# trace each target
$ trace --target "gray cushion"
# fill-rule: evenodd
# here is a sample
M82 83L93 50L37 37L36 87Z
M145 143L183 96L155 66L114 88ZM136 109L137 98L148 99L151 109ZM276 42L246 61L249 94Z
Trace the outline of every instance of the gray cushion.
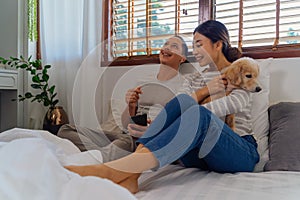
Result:
M275 105L270 106L269 111L269 121L270 125L269 134L269 161L266 163L265 168L266 171L281 170L300 171L300 102L282 102Z

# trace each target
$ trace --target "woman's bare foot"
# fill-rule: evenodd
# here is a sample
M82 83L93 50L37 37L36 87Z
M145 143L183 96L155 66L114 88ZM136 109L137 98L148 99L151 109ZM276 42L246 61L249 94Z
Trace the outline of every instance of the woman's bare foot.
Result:
M138 192L139 191L138 188L138 179L140 175L141 174L136 174L134 175L129 177L119 183L118 184L123 187L130 191L130 192L134 194Z
M106 178L116 183L119 183L123 181L129 177L133 176L133 178L135 174L121 171L111 168L103 164L98 164L100 165L96 165L76 166L65 166L65 168L82 176L96 176L102 178Z
M127 189L132 193L134 194L138 192L138 179L140 175L141 174L136 174L119 171L108 167L108 166L101 164L102 165L97 165L77 166L65 166L65 168L82 176L96 176L102 178L106 178L114 182Z

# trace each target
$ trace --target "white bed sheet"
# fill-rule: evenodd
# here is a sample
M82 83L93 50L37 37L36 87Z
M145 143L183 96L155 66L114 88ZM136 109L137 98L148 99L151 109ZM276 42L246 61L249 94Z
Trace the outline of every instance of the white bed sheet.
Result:
M65 169L63 166L74 164L90 164L101 163L102 157L100 151L90 151L82 153L71 143L67 140L61 139L45 131L30 130L22 129L13 129L0 134L0 199L7 200L78 200L125 199L136 199L130 192L108 180L94 177L82 177Z
M102 159L101 153L97 151L80 152L71 142L57 137L45 131L21 129L15 128L0 134L0 199L11 200L59 200L80 199L84 200L103 199L112 199L123 200L130 199L151 200L155 199L180 200L184 199L219 200L296 200L300 199L300 172L283 172L277 171L271 172L249 173L225 174L203 171L193 168L186 169L176 165L169 165L155 172L145 172L139 180L140 192L135 195L130 194L127 190L107 180L94 177L82 177L63 168L64 165L75 164L79 165L101 163Z
M143 200L163 199L174 200L190 199L213 200L300 200L300 172L289 172L277 171L271 172L249 173L223 174L212 172L202 171L198 169L192 168L187 169L176 165L170 165L155 172L144 173L140 179L140 192L136 194L136 198Z

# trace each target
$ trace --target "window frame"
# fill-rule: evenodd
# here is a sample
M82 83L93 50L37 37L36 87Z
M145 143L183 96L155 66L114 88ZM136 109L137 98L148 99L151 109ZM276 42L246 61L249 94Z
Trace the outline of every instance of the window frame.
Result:
M112 20L111 21L112 11L111 6L113 0L104 0L103 3L103 13L102 17L103 21L102 26L102 36L103 46L106 50L102 52L101 59L101 66L129 66L147 64L159 64L159 56L158 54L147 56L148 55L125 57L119 57L110 62L108 59L108 47L113 45L107 43L108 39L111 34ZM263 59L271 57L276 58L281 58L300 57L300 43L296 44L284 44L264 46L248 47L243 47L241 48L243 56L247 56L256 59ZM203 15L199 15L198 19L199 23L201 23L209 19L214 19L214 0L199 0L199 13L203 13ZM190 52L189 60L194 61L193 57Z

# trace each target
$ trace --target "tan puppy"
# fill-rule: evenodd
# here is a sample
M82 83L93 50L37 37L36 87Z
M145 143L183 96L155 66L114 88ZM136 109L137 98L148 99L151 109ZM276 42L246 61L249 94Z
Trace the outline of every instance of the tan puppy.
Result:
M240 88L246 90L250 92L260 92L262 89L259 84L257 79L259 74L259 68L257 63L254 59L247 57L243 57L233 62L229 67L225 68L222 72L225 76L228 82L228 86L232 87L233 88ZM229 95L231 91L227 91L219 93L210 96L205 99L200 103L203 104L210 102L212 100L217 99L222 97L226 94L227 95ZM225 122L228 126L234 130L235 130L235 127L234 114L226 115Z

